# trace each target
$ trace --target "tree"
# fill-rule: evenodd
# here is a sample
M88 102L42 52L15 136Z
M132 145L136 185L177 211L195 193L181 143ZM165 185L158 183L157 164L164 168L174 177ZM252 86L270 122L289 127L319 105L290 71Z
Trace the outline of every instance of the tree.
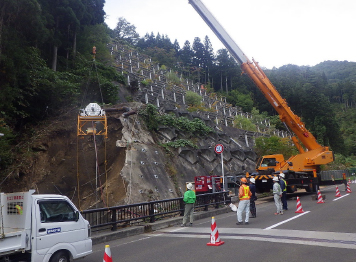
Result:
M234 119L234 127L237 128L249 131L256 132L257 130L256 126L252 123L251 119L249 119L243 116L237 115Z
M116 27L114 30L115 37L119 38L117 39L122 39L126 41L131 44L136 44L138 40L139 36L139 35L136 31L136 26L135 26L128 22L125 18L121 17L118 20L118 22Z
M227 101L232 104L238 107L241 107L244 112L251 112L252 108L253 108L253 101L251 97L251 94L244 94L240 92L237 90L232 90L227 96Z
M187 105L194 106L199 106L201 103L202 97L198 94L194 92L190 91L187 91L185 95L185 100Z
M207 83L209 80L210 76L210 72L212 69L213 68L214 54L212 45L208 36L205 36L204 43L204 52L203 63L205 71L205 79L204 83Z
M191 48L190 42L187 40L184 44L184 45L181 51L180 52L180 58L181 60L185 65L190 66L192 63L193 56L193 52Z
M276 136L272 136L270 137L260 137L256 138L255 142L255 146L254 148L258 156L268 155L275 154L282 154L285 160L292 156L298 154L298 152L293 143L289 138L281 138Z

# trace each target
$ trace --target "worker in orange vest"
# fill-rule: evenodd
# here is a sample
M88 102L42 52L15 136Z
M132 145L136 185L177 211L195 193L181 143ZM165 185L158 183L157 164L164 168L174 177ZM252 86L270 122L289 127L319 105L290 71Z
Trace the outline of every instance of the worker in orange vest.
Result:
M240 179L241 184L239 190L239 201L237 213L237 218L238 222L235 224L239 225L243 224L242 220L242 213L245 212L246 214L245 219L245 223L246 225L249 224L250 203L250 198L252 194L248 185L247 179L244 177Z

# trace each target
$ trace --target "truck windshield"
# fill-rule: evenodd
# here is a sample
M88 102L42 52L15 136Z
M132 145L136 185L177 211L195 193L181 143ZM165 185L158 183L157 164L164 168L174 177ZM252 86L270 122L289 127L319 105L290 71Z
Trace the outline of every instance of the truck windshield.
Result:
M41 215L41 221L42 223L63 222L72 221L76 221L75 211L72 207L67 201L61 200L45 200L39 202L40 211Z
M276 159L274 158L264 158L261 164L261 167L276 166Z

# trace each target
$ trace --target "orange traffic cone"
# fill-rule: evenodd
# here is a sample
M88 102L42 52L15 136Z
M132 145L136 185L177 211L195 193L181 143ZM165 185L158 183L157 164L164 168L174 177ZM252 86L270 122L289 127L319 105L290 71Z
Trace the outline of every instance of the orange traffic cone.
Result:
M335 197L341 197L340 191L339 190L337 185L336 188L336 193Z
M347 193L352 193L351 189L349 185L349 183L347 183Z
M215 222L215 218L213 217L212 216L211 233L210 242L206 244L209 246L219 246L225 243L223 242L225 241L221 241L220 239L218 230Z
M304 213L304 211L303 211L301 203L299 198L297 195L297 208L296 206L297 210L296 209L295 213Z
M103 260L103 262L113 262L111 254L110 247L109 245L105 245L105 250Z

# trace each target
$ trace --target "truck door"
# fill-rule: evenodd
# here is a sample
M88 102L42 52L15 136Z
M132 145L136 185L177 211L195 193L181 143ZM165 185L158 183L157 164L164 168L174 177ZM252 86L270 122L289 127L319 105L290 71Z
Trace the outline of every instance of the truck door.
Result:
M49 250L57 245L60 246L69 242L73 246L75 246L77 252L80 253L86 248L75 244L86 238L87 231L82 220L78 218L76 211L71 204L64 199L52 199L50 200L38 200L37 203L38 203L36 213L36 252L41 256L45 255Z

